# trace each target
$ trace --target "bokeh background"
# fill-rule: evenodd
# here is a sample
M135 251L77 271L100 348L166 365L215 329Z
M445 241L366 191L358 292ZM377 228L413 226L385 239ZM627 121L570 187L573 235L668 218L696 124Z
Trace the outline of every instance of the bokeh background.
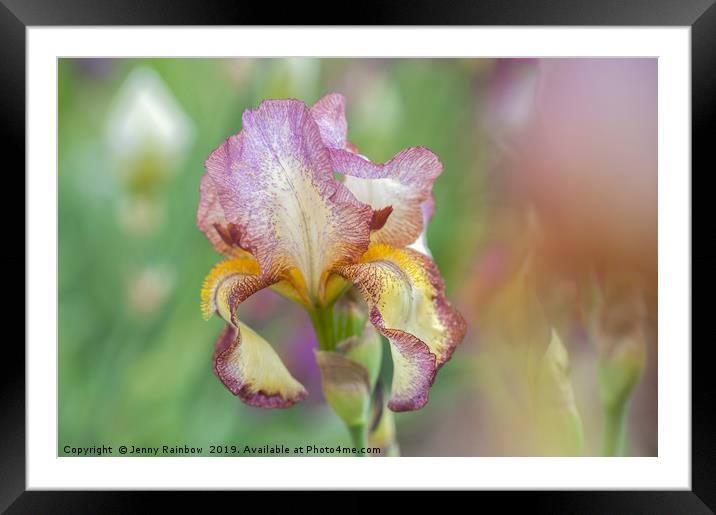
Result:
M467 338L438 376L426 408L394 417L402 456L599 455L602 426L598 365L621 348L645 350L645 365L630 403L626 455L657 455L656 269L657 205L657 62L652 59L258 59L60 59L59 64L59 455L65 445L264 445L350 445L344 426L324 403L313 352L317 345L307 313L267 289L240 306L240 317L273 344L293 374L311 393L305 401L288 410L264 410L245 406L225 389L211 371L212 346L223 325L219 318L203 322L198 304L202 279L219 259L194 223L204 159L226 137L241 130L241 113L268 98L297 98L310 104L332 90L346 95L350 140L371 160L382 163L407 146L427 146L439 156L445 169L433 188L438 208L429 228L427 243L446 281L448 296L469 321ZM555 365L544 382L532 366L548 349ZM583 447L573 446L574 414L578 416ZM550 348L551 334L559 334L562 347Z

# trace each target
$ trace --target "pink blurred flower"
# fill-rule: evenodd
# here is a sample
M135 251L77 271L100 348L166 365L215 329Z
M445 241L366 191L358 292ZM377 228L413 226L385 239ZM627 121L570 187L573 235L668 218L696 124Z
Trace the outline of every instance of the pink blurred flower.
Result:
M528 126L515 142L515 157L508 165L510 188L514 194L537 210L553 259L581 263L598 259L603 262L638 267L651 273L656 272L657 207L657 59L546 59L539 62L532 115Z

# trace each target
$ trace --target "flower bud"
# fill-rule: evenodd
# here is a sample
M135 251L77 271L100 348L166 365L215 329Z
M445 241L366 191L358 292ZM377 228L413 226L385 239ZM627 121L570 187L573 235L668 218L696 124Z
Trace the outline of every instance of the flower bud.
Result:
M604 288L603 297L599 300L592 326L592 335L595 341L599 356L599 373L600 395L605 406L616 406L627 401L642 375L646 360L646 344L644 330L646 319L646 308L642 294L632 282L611 280Z
M377 447L381 449L380 456L396 457L400 455L400 450L396 438L396 433L394 415L392 411L383 407L380 417L375 428L369 433L368 443L370 447Z
M644 332L647 318L647 310L643 295L634 277L629 275L620 276L613 274L603 279L601 288L597 288L591 324L591 334L598 351L598 369L599 391L602 404L603 420L603 434L602 453L607 456L622 456L625 450L627 437L626 430L629 400L643 373L646 360L646 341Z
M334 313L336 336L337 341L342 341L354 336L361 336L367 321L367 315L361 310L356 302L350 298L340 300L336 305Z
M374 389L380 371L382 358L382 348L380 336L371 324L366 324L360 337L353 336L341 342L337 346L337 351L346 357L362 365L366 370L368 374L370 391Z
M545 452L558 455L578 455L582 453L583 447L583 424L576 403L571 378L569 355L557 332L553 329L550 343L540 363L537 385L537 408L541 415L542 435Z
M368 417L370 402L370 383L368 371L363 365L336 352L324 351L316 351L316 359L320 370L324 394L328 403L335 412L349 427L362 426L366 424Z

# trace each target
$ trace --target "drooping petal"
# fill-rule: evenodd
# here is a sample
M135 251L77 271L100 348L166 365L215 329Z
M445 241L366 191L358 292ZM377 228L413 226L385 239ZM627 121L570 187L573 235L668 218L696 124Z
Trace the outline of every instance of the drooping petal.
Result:
M346 150L333 149L330 153L334 170L345 175L344 183L357 199L368 204L376 211L393 208L383 225L372 234L371 241L375 243L384 243L397 247L409 245L418 239L424 227L422 206L431 198L432 184L442 171L442 165L435 154L423 147L416 147L403 150L387 163L376 164L359 155Z
M303 289L311 302L319 301L330 269L354 260L364 252L369 242L370 208L357 200L344 185L334 179L328 151L321 138L318 126L304 103L293 100L263 101L257 110L249 110L244 113L242 133L229 138L210 155L205 164L208 174L214 182L221 205L228 221L237 225L241 234L241 242L257 259L264 275L278 276L293 283L296 289Z
M228 323L217 341L214 356L214 371L225 386L247 404L266 408L289 407L304 398L307 393L304 387L292 377L272 347L256 333L237 319L236 312L240 303L254 293L270 285L272 281L260 275L258 263L252 258L240 258L222 262L214 268L206 278L202 292L202 310L206 319L216 312Z
M287 408L302 400L307 394L305 388L293 378L271 346L259 335L240 321L238 327L227 324L216 344L214 359L214 371L227 388L245 403L252 406L267 408Z
M381 331L390 341L391 354L393 362L393 378L391 390L391 397L387 406L393 411L410 411L420 409L428 402L428 392L433 383L437 372L436 357L428 349L425 343L407 332L394 330Z
M410 249L397 249L383 244L373 244L356 264L338 267L335 272L353 282L361 291L370 309L370 320L378 330L390 340L394 363L393 391L389 406L394 411L414 410L422 407L427 401L428 390L438 369L450 358L455 348L464 336L466 325L461 315L454 310L444 296L444 284L434 263L425 255Z
M330 148L343 149L347 147L347 123L345 115L345 99L342 94L330 93L318 100L310 110L312 116L316 122L319 128L321 136L326 146Z
M214 183L208 175L203 175L200 185L200 198L197 213L197 225L209 240L216 251L227 257L247 257L251 254L241 246L240 233L238 226L227 221L219 200Z

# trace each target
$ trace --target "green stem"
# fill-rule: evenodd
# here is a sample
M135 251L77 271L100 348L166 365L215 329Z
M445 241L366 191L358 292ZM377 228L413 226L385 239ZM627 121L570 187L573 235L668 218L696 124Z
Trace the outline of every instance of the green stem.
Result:
M336 336L336 325L334 321L334 315L333 304L323 307L317 307L308 311L319 343L320 350L325 351L334 351L337 343ZM349 431L353 444L359 451L358 456L366 456L365 448L367 447L367 429L365 424L348 426Z
M367 447L367 433L365 425L358 425L354 426L350 426L348 427L354 447L356 447L359 451L358 456L366 456L365 448Z
M325 307L318 307L308 311L319 343L320 350L329 351L334 350L336 345L333 316L333 305Z
M626 422L629 400L621 400L610 405L603 404L603 433L602 452L604 456L623 456L626 430Z

